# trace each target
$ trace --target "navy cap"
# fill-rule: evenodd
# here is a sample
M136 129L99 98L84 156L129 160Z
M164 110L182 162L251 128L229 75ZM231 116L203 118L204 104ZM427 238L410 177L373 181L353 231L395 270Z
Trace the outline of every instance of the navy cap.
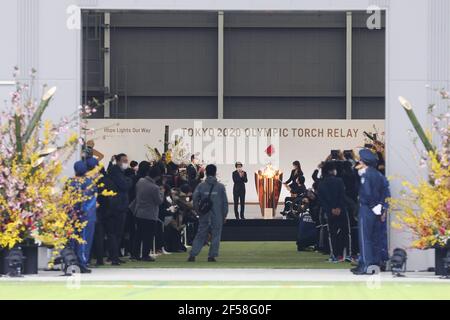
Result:
M363 149L359 151L360 160L366 164L367 165L372 166L376 166L378 161L378 159L377 155L372 152L371 150L367 149Z
M93 157L90 157L86 159L86 161L87 169L90 170L94 169L99 163L97 159Z
M77 161L76 163L75 161L74 168L75 174L78 176L83 176L87 171L87 166L85 162L83 161Z

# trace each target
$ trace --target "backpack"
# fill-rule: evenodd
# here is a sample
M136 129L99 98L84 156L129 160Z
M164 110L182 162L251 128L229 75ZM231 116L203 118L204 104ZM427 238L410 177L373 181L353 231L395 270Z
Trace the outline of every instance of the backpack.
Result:
M212 184L207 198L201 199L199 200L198 205L198 214L201 216L206 214L212 209L213 205L211 198L211 194L214 187L214 184Z

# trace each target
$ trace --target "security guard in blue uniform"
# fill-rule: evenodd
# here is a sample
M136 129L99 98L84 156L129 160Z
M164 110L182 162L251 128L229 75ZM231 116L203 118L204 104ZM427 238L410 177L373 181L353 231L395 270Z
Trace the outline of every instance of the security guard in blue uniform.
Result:
M376 168L378 159L376 155L367 149L360 150L360 161L357 167L360 178L359 197L359 235L360 253L359 264L357 268L352 269L352 272L357 275L367 274L373 266L380 266L382 259L381 254L383 245L380 240L382 239L383 221L386 221L386 211L387 207L386 200L389 194L387 180Z
M74 169L76 176L70 180L70 186L79 192L82 197L85 198L82 202L77 204L75 208L79 219L82 223L86 222L86 225L79 235L83 239L83 244L73 240L69 243L77 255L81 273L90 273L91 271L88 267L90 253L95 229L96 213L96 204L97 188L91 177L87 176L88 171L92 170L98 163L96 159L88 161L77 161L74 165Z

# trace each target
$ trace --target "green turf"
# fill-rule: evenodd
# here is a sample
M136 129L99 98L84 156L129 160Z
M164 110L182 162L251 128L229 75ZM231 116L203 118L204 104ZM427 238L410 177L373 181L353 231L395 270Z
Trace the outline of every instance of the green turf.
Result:
M321 299L343 299L347 300L364 299L428 299L433 300L450 299L450 282L443 281L442 283L383 283L377 286L369 285L365 283L337 283L333 282L327 283L321 282L315 283L311 282L273 283L235 283L213 282L193 283L185 282L181 283L167 282L121 282L117 283L105 282L89 282L81 283L79 287L72 284L60 283L8 282L0 283L0 300L13 299L69 299L73 300L84 299L122 299L169 299L173 300L200 299L242 300L246 299L269 300L283 299L294 300Z
M188 256L187 253L179 253L168 255L159 255L156 262L136 262L130 261L118 267L121 268L266 268L289 269L341 269L350 267L349 263L340 263L336 264L327 262L328 255L312 252L297 252L295 243L291 242L222 242L220 249L220 255L217 263L207 263L208 246L204 248L199 256L196 263L190 263L186 262ZM106 265L107 269L112 267L110 265Z

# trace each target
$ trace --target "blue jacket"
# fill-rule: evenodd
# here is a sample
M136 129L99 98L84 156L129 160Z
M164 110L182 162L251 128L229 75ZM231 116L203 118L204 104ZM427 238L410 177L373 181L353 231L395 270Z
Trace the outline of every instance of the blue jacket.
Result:
M97 194L98 190L97 187L92 179L87 177L83 177L78 179L77 178L71 179L70 184L72 187L78 190L82 193L83 197L87 198L86 200L78 204L75 208L78 212L82 220L96 221L96 214Z
M359 199L361 206L369 206L367 207L372 208L381 203L386 209L387 205L386 200L389 196L390 198L389 184L385 176L382 175L378 170L373 167L368 167L365 173L361 177L360 185L359 190Z

